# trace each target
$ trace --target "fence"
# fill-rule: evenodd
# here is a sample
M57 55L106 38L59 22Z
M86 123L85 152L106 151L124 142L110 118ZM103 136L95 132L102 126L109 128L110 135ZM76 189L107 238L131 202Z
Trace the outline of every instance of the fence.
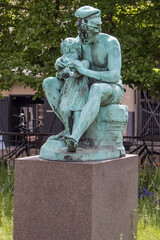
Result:
M158 166L160 163L160 137L141 137L139 136L135 137L125 136L123 141L126 152L127 153L133 153L138 154L140 163L143 164L147 159L151 164L156 163Z
M28 133L8 132L1 132L0 135L0 159L5 162L13 162L15 158L20 157L30 156L34 155L38 155L40 151L40 148L50 134L32 133Z
M30 156L34 155L38 155L41 147L46 140L48 136L52 135L51 134L39 133L31 133L5 132L1 132L0 135L0 158L4 161L9 161L13 160L18 157ZM126 150L126 153L137 153L139 156L141 162L144 158L149 157L149 160L153 161L155 158L158 163L160 163L160 138L156 137L142 137L131 137L128 136L124 137L124 146Z

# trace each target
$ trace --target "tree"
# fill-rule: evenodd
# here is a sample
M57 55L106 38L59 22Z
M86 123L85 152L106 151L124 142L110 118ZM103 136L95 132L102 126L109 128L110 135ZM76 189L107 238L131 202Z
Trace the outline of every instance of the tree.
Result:
M115 24L114 32L117 36L120 42L121 42L123 58L123 66L122 71L123 81L131 86L135 85L139 89L146 90L150 89L152 96L159 96L160 92L160 33L160 1L136 1L131 5L125 4L127 5L117 6L117 16L115 16L113 22L117 22Z
M22 84L30 87L37 91L37 95L42 95L42 80L46 77L55 75L54 63L60 55L60 42L66 37L77 35L74 13L79 6L89 5L101 9L102 13L102 19L103 23L102 28L103 32L111 34L115 36L119 39L122 48L123 60L123 65L122 72L123 82L132 86L134 85L143 90L151 89L152 96L159 95L160 91L160 46L159 42L160 34L160 2L156 0L149 1L141 0L136 1L130 0L116 0L112 1L106 0L105 4L100 0L94 2L90 0L44 0L18 0L14 1L8 0L1 0L0 7L0 87L0 91L10 89L13 83Z

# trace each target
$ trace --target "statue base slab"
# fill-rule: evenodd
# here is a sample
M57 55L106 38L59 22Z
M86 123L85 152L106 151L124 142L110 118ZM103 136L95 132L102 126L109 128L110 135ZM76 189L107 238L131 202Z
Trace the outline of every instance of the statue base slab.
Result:
M80 142L76 152L75 153L67 152L67 147L65 142L64 141L52 140L48 139L46 143L41 147L40 153L40 157L47 160L66 161L99 161L107 159L119 158L125 156L125 150L123 146L120 148L111 147L109 146L104 148L100 148L83 144Z
M48 139L46 143L41 147L40 153L40 157L44 159L50 160L67 161L96 161L108 159L119 158L125 156L125 150L123 144L123 135L128 119L128 111L127 106L123 105L116 104L112 104L107 106L101 106L98 114L96 118L87 130L82 136L78 143L78 147L76 153L67 152L67 146L65 141L55 140Z
M36 156L22 158L15 161L14 203L14 240L121 240L132 240L136 234L136 214L135 209L137 209L138 169L138 158L134 155L129 155L119 159L106 160L97 162L71 162L49 161L44 160Z

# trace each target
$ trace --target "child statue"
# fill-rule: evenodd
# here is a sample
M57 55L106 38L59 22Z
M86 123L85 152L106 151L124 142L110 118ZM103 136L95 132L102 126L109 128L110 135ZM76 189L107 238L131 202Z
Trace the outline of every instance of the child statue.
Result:
M61 119L65 127L65 131L61 132L61 133L54 137L51 136L52 139L59 139L59 138L70 134L69 122L69 118L73 112L73 129L77 128L76 127L76 124L79 118L81 110L82 110L86 103L88 99L88 91L89 93L88 84L88 77L82 75L78 73L76 69L69 66L74 62L80 62L83 64L84 68L89 68L89 62L86 60L79 61L80 57L81 59L82 53L81 44L78 38L73 38L69 37L69 38L64 39L61 44L61 50L62 56L58 59L57 60L55 64L55 67L57 71L56 75L57 79L65 81L64 82L64 84L60 92L58 103L59 107L59 114L61 115ZM61 65L59 64L61 61Z

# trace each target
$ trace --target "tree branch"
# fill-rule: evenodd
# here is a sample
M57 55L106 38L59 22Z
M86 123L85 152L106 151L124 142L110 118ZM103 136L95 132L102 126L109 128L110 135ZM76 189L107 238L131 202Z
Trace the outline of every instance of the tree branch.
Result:
M134 16L144 14L149 11L148 10L148 9L145 10L143 10L139 12L135 13L123 13L123 12L119 14L121 14L127 16L132 16L136 15Z

